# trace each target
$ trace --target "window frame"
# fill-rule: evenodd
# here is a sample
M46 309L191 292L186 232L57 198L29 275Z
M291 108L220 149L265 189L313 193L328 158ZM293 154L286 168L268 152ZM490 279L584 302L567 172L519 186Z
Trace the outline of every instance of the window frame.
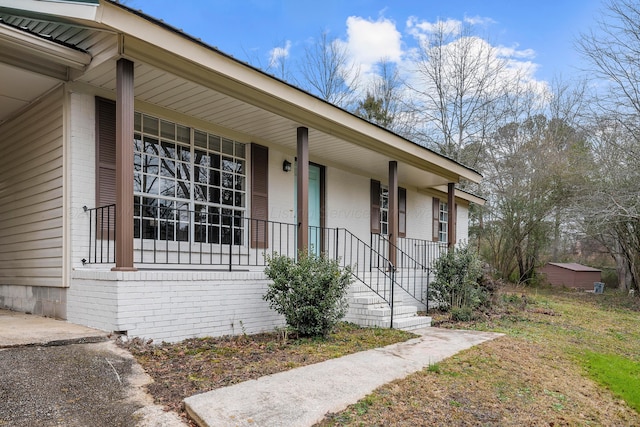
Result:
M247 144L232 140L225 137L141 112L136 110L134 122L134 237L158 240L177 241L187 241L195 243L246 245L246 226L243 220L246 216L248 192L247 159ZM144 183L151 180L150 185Z

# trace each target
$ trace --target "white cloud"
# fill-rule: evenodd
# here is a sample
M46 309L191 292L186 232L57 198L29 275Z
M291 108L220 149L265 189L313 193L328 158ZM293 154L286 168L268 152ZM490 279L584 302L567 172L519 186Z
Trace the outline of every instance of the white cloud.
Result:
M535 58L536 52L532 49L517 50L517 45L513 47L499 46L496 47L497 55L504 58L531 59Z
M291 45L291 41L288 39L283 47L275 47L269 51L269 67L273 67L277 65L281 59L285 59L289 57Z
M462 29L463 21L452 19L442 20L438 20L435 22L429 22L425 20L420 21L416 16L410 16L407 20L406 25L409 33L419 40L423 40L431 34L438 31L442 31L445 34L453 36L460 34Z
M347 46L349 51L353 57L354 62L360 64L365 68L369 68L374 64L385 58L392 62L397 62L401 60L402 54L402 35L397 29L394 22L384 18L380 18L375 21L356 16L352 16L347 19Z
M494 19L487 17L476 16L472 17L465 17L463 21L471 25L477 25L486 26L497 23L497 21L493 20Z

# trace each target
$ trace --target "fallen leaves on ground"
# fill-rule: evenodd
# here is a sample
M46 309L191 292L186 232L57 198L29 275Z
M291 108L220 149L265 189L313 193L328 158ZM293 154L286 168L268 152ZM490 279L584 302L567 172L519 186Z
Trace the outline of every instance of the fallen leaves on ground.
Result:
M407 340L416 336L404 331L374 328L361 328L353 324L341 323L333 334L325 339L287 337L281 332L214 338L195 338L172 344L164 343L159 345L140 339L134 339L120 344L133 354L144 369L155 380L146 387L157 402L170 410L177 411L184 417L182 400L187 397L218 388L338 357Z

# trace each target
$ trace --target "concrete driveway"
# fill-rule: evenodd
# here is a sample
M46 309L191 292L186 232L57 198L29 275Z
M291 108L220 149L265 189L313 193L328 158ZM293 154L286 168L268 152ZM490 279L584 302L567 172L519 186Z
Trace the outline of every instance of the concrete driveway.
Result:
M107 333L62 321L3 310L0 310L0 426L63 426L68 427L103 426L107 427L122 426L155 426L176 427L185 425L175 413L163 411L144 390L144 385L151 381L129 353L116 346Z

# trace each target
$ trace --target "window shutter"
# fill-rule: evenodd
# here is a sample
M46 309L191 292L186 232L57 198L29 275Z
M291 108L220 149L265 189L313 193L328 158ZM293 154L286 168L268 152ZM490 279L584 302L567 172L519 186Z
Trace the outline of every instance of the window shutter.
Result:
M96 178L95 207L102 207L116 204L116 102L96 97L95 119L96 127L95 133L96 137ZM100 239L115 239L115 209L111 208L106 210L97 210L96 215L96 236Z
M251 248L268 248L268 242L268 148L257 144L252 144L251 151Z
M406 189L399 187L398 190L398 233L399 237L406 237L406 207L407 203L406 196Z
M454 213L453 217L454 221L453 234L453 238L454 244L457 240L457 210L458 206L456 202L454 205Z
M439 223L440 203L439 199L434 197L432 207L432 241L437 242L439 241Z
M380 182L375 180L371 180L370 191L371 200L370 223L371 234L380 234L381 231L380 226L380 193L381 187Z
M96 98L96 159L97 163L96 190L96 206L99 207L116 203L116 189L115 185L116 173L116 102L101 98Z

